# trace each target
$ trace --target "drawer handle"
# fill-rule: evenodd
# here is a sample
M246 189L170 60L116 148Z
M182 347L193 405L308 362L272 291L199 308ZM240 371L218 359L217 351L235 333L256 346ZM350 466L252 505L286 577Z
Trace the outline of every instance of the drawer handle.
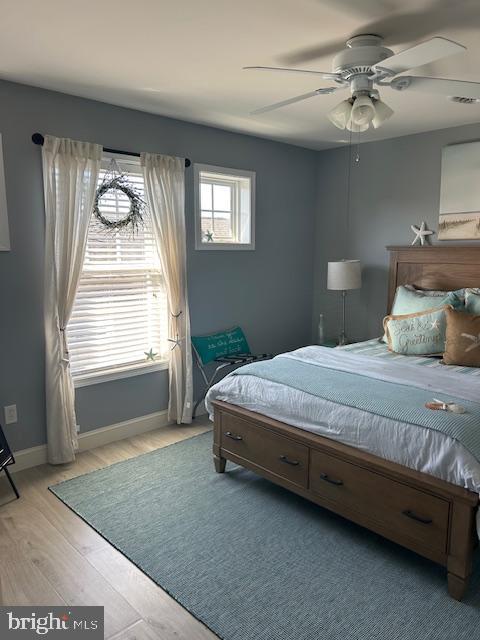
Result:
M343 481L338 479L331 478L328 474L322 473L321 472L320 477L321 479L329 483L337 486L341 486L343 485Z
M401 513L406 516L416 521L426 525L431 524L432 524L433 520L429 518L425 518L414 513L414 512L410 510L406 510Z
M297 460L292 460L287 457L288 456L282 455L279 457L280 461L293 466L299 466L300 464L301 463Z
M232 432L228 431L226 433L225 431L225 436L236 441L242 441L243 439L243 437L239 435L233 434Z

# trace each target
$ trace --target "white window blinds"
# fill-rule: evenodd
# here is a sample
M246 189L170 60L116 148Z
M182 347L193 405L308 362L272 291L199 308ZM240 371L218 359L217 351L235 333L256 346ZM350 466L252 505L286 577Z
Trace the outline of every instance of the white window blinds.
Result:
M71 319L67 330L72 376L76 379L100 375L115 371L152 366L165 359L167 348L167 305L165 289L158 256L154 242L148 210L144 225L135 233L123 230L115 232L106 229L92 216L82 274ZM130 208L129 200L121 191L109 192L100 200L100 209L109 219L124 218ZM126 171L142 196L144 192L143 176L138 162L129 160L119 163L122 171ZM107 158L99 179L100 185L110 162Z

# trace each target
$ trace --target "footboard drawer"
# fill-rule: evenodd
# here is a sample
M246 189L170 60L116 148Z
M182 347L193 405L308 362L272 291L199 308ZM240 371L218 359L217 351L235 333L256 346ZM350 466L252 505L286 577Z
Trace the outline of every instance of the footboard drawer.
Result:
M310 489L315 493L351 510L363 513L373 520L393 531L399 532L429 548L444 552L447 550L449 507L448 501L361 467L312 449L310 468Z
M244 420L224 413L222 417L221 434L221 448L226 452L230 452L276 475L280 476L301 487L306 488L308 481L308 447L276 434L269 430L259 427L252 427Z

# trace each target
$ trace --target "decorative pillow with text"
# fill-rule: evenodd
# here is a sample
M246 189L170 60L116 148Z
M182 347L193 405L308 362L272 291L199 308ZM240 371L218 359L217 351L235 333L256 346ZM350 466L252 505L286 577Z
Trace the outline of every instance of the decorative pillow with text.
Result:
M448 305L460 309L464 307L464 290L446 292L438 291L418 290L410 285L402 285L397 288L391 311L391 316L410 315L420 313L436 308L440 308ZM382 341L388 342L386 334Z
M387 316L384 320L384 328L389 350L393 352L405 355L421 355L425 356L442 355L445 347L446 329L446 310L452 308L446 305L441 308L436 308L410 314Z

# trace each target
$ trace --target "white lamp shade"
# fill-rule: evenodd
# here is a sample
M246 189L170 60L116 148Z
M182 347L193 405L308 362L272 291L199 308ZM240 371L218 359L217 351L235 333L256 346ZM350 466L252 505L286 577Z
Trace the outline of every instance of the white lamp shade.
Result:
M327 118L338 128L344 130L346 127L351 115L352 107L350 100L344 100L334 107L331 111L327 113Z
M341 260L343 261L329 262L328 266L327 288L330 290L351 290L361 288L361 264L359 260Z
M368 126L375 116L375 108L373 103L369 96L365 95L360 95L355 98L352 108L351 115L352 124L359 127Z
M350 132L358 133L366 131L370 128L368 123L360 125L357 124L353 122L352 118L351 117L348 121L346 126L347 130L352 131Z
M383 123L386 120L392 116L394 112L389 106L380 100L377 100L375 104L375 116L372 121L374 128L379 128Z

